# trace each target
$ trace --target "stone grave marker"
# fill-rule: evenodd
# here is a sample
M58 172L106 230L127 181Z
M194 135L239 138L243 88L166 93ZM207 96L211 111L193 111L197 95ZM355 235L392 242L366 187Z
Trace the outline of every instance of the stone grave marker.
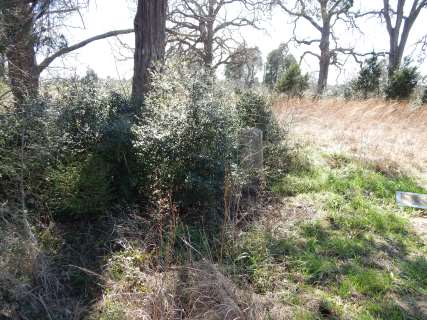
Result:
M399 206L416 208L421 209L427 209L427 194L421 194L406 192L402 192L398 191L397 193L396 191L396 200Z
M263 169L263 134L262 130L255 128L246 128L241 131L240 138L240 162L243 169L249 171L257 171L261 172Z

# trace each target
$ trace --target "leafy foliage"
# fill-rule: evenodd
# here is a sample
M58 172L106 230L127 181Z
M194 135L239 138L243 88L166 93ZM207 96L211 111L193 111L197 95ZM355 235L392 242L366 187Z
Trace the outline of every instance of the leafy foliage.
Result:
M65 165L60 164L57 168L52 169L48 174L48 179L50 183L50 193L46 194L47 198L46 200L50 207L57 215L66 216L82 217L86 215L91 216L106 213L110 208L112 203L113 195L111 188L110 173L109 164L98 157L91 156L82 162L76 162Z
M263 133L263 139L267 141L276 142L280 138L278 125L276 121L266 98L266 97L250 91L240 94L237 104L237 109L241 124L242 127L251 127L260 129Z
M171 67L162 75L156 75L152 92L146 99L145 112L137 125L133 128L135 136L134 144L137 151L140 165L146 166L149 173L147 182L154 190L172 194L174 202L181 208L188 208L195 207L216 212L222 205L220 200L223 195L225 174L235 159L235 149L237 145L238 123L234 106L226 100L222 93L212 89L204 80L204 74L196 74L190 75L187 70L183 73L176 68Z
M308 88L308 74L302 75L301 70L298 64L294 63L289 66L289 67L282 75L278 81L275 89L279 92L287 94L289 96L295 97L296 96L302 96L304 91Z
M391 78L385 91L387 99L408 99L411 95L416 87L420 76L418 70L417 66L410 66L409 61L405 61L404 65L399 69L395 71Z
M230 62L226 64L225 71L225 75L226 79L234 81L248 88L253 86L257 80L256 78L256 74L262 67L262 57L261 52L258 47L248 48L242 46L237 49L231 56Z
M295 59L292 55L287 55L288 49L287 44L281 44L278 48L274 50L269 53L265 67L266 71L265 70L264 82L270 89L274 88L282 73L293 63L297 63Z
M97 76L91 71L89 71L82 79L76 78L72 79L59 84L58 91L60 95L56 102L59 112L57 122L58 132L61 136L62 144L62 154L70 156L79 154L94 150L95 146L99 143L103 128L106 124L109 108L107 96L101 91Z
M0 197L8 200L8 204L13 207L19 202L25 200L31 202L33 207L36 205L35 201L45 181L44 177L49 165L53 160L54 143L51 143L49 138L52 133L52 120L51 111L52 105L41 99L29 102L25 107L25 111L21 113L10 111L0 113Z
M373 93L378 94L380 87L380 80L382 72L381 64L378 60L377 55L373 54L372 57L366 60L364 65L361 69L357 78L353 84L353 91L361 93L364 99L366 99L369 93Z
M289 151L287 145L285 144L286 132L273 114L268 98L254 92L248 91L240 95L237 104L237 109L240 121L242 127L249 127L261 129L263 133L264 167L266 176L270 182L283 176L287 169L289 161Z

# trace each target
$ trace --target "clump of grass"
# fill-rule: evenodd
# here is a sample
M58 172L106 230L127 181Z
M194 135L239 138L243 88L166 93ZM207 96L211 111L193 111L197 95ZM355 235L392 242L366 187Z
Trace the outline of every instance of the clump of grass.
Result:
M284 302L296 306L295 319L339 318L339 310L348 310L349 318L366 319L421 319L420 315L410 312L398 304L390 303L390 296L404 298L408 295L426 295L426 248L412 230L407 217L408 210L402 210L394 203L395 191L426 192L410 177L402 175L389 175L371 165L340 155L324 155L323 160L311 166L306 165L288 175L275 185L273 190L284 196L304 195L312 199L318 209L326 212L322 219L297 223L294 228L280 235L260 225L246 231L238 240L234 272L244 278L262 293L277 290L283 290ZM341 301L334 312L330 302L316 309L304 307L304 295L315 296L314 292L321 292L333 302ZM293 286L289 282L301 289L289 291Z
M345 272L345 274L340 282L338 290L339 295L343 297L349 297L355 293L365 295L369 297L376 297L384 295L391 288L393 281L392 276L388 273L383 271L370 268L363 266L359 266L350 266Z

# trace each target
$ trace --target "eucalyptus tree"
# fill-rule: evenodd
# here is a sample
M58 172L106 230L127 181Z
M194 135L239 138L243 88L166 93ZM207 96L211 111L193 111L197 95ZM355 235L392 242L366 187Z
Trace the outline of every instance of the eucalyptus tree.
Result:
M74 14L79 14L81 9L88 5L88 0L3 0L0 4L0 38L2 45L0 49L4 54L7 62L7 77L17 106L22 105L26 98L37 96L39 85L40 75L53 61L62 56L98 40L123 34L132 33L134 29L118 30L112 31L86 39L69 46L67 39L61 32L65 19ZM43 57L39 63L37 57Z
M271 89L273 89L283 72L285 72L292 64L296 64L298 62L293 55L289 53L288 46L285 44L281 44L278 48L273 50L268 54L267 59L265 66L264 83Z
M409 38L410 32L421 13L423 9L427 9L427 0L396 0L398 1L383 0L378 8L371 11L363 12L358 15L359 17L369 15L374 15L379 17L381 22L385 21L385 27L386 27L389 39L388 60L388 72L390 79L396 70L398 70L402 62L405 49Z
M132 88L132 96L134 103L139 104L143 102L144 96L149 90L151 85L150 73L156 65L162 61L165 53L166 35L166 24L168 0L138 0L137 10L134 22L135 34L134 69Z
M291 1L285 0L276 0L273 3L281 8L293 19L294 29L294 33L291 41L297 44L310 46L317 44L319 48L317 52L309 50L304 52L301 59L308 54L316 57L319 61L319 72L317 84L317 94L321 95L324 91L327 85L330 65L338 65L337 55L340 53L349 53L353 52L353 48L344 48L339 45L338 41L338 37L334 31L339 21L346 23L349 27L353 27L353 17L350 11L353 5L353 0L295 0ZM296 34L296 30L301 26L302 21L308 23L319 36L306 39L299 39Z
M229 61L226 65L225 70L225 77L229 80L231 80L243 85L245 87L250 88L255 84L256 80L256 73L262 69L262 55L260 49L257 47L247 47L243 45L234 51Z

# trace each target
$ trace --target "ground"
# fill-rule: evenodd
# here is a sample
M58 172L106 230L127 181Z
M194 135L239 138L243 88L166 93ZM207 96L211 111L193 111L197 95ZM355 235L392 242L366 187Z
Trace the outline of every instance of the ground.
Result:
M426 110L400 104L391 104L375 101L346 103L334 100L318 102L304 101L285 101L275 106L277 115L290 125L290 166L288 175L270 182L275 200L253 205L243 223L225 226L219 258L211 247L190 240L190 229L183 233L185 250L179 253L186 258L182 264L173 263L164 270L150 270L151 256L147 256L142 247L130 247L110 258L104 273L107 285L102 298L98 303L93 318L97 320L128 319L337 319L388 319L427 319L427 250L425 234L426 211L400 208L395 203L395 191L427 193L423 176L427 161L425 145Z
M93 221L73 222L49 226L39 236L42 250L33 250L42 272L30 294L20 289L14 303L10 303L6 315L18 313L26 318L49 319L72 319L104 320L171 319L246 320L296 320L315 319L374 320L427 319L427 211L398 207L395 200L395 191L427 193L424 176L427 165L426 133L426 108L417 109L407 104L377 101L347 102L337 100L311 101L285 100L275 105L276 116L288 127L289 158L287 174L269 180L263 197L244 205L241 213L213 232L186 225L178 218L169 224L153 223L153 216L141 214L137 208L125 213L97 218ZM1 272L20 275L32 267L27 253L8 255L18 260L11 266L21 266ZM12 252L25 247L25 238L3 246Z
M401 189L414 192L426 192L411 178L403 175L391 176L377 170L375 163L364 162L341 154L329 154L312 147L306 151L306 159L298 161L305 165L294 171L275 185L275 191L283 195L284 208L274 217L270 215L266 216L240 238L240 253L242 264L238 273L249 274L248 280L258 292L276 292L285 304L293 304L295 319L424 319L427 315L424 302L427 298L427 265L425 244L415 231L409 220L412 216L422 214L418 211L398 208L394 200L394 192Z
M293 120L289 126L293 145L298 144L301 153L296 166L287 177L275 184L275 191L283 195L282 205L275 215L269 214L241 237L242 270L237 271L249 275L247 280L257 291L266 293L277 292L284 304L293 306L294 317L300 319L427 319L426 303L427 299L426 222L425 211L398 208L394 196L397 190L426 193L424 176L427 163L425 126L427 117L426 109L415 109L408 105L379 103L374 101L346 103L334 100L321 102L299 101L284 101L276 106L276 113L285 121Z

